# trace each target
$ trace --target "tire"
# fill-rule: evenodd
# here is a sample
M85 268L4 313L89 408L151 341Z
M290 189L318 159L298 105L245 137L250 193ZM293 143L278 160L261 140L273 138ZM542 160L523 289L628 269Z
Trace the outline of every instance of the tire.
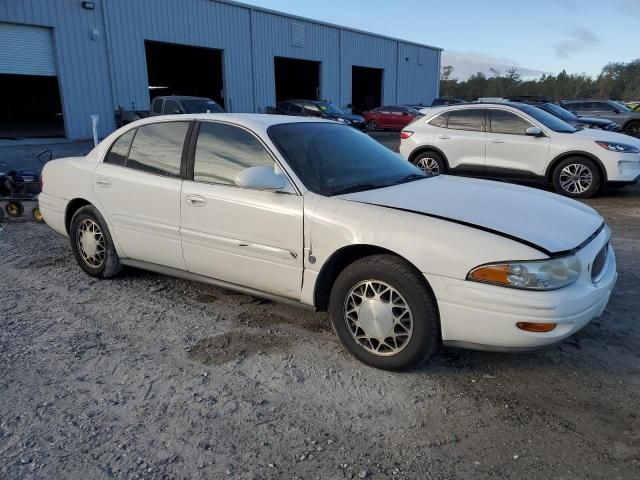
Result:
M5 210L8 216L16 218L22 216L24 213L24 206L21 202L17 201L10 201L5 205Z
M640 121L634 121L627 123L624 127L623 132L627 135L637 138L640 138Z
M376 122L372 120L367 123L367 129L370 131L377 131L378 127Z
M93 277L106 279L117 275L121 269L118 255L114 248L112 239L102 216L93 206L87 205L77 210L72 219L69 231L72 249L77 262L86 273ZM84 235L87 240L83 240Z
M575 156L561 161L554 169L552 178L554 187L557 192L562 195L573 198L589 198L596 194L600 189L602 181L600 170L594 161L584 157Z
M433 175L437 175L446 173L446 166L443 156L434 151L427 151L417 155L414 159L412 163L426 173Z
M39 207L36 207L31 210L31 215L33 220L38 223L43 223L44 219L40 210Z
M4 210L0 208L0 224L4 222L5 216Z
M368 365L385 370L397 371L406 370L416 366L435 351L441 340L439 318L435 297L421 274L405 261L395 256L383 254L370 256L356 261L345 268L336 279L331 291L329 310L335 332L343 345L359 360ZM390 308L392 298L394 307Z

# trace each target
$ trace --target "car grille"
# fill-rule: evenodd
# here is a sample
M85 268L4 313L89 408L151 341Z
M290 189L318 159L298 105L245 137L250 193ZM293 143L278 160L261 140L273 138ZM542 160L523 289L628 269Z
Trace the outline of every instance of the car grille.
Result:
M609 247L608 242L599 252L595 258L592 265L591 274L592 281L596 281L603 272L607 259Z

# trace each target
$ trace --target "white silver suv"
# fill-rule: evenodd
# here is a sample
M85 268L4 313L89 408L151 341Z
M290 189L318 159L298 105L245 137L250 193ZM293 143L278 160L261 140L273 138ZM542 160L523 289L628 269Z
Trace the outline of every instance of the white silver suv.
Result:
M640 180L640 140L619 133L589 129L579 130L556 117L532 105L512 102L501 104L471 104L423 109L425 115L402 130L400 150L401 155L424 170L433 174L451 174L498 179L552 184L558 193L575 198L588 198L605 187L619 187L634 184Z

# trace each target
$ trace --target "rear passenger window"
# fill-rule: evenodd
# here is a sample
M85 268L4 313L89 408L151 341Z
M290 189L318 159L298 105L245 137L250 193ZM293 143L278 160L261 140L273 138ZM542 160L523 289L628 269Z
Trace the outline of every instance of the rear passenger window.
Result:
M117 165L124 166L128 155L131 144L135 134L136 129L132 129L121 136L113 143L104 161L106 163Z
M274 166L274 161L270 154L255 136L245 130L238 127L212 122L201 123L196 146L194 168L194 180L202 182L229 185L235 185L235 177L241 171L247 168L258 166Z
M189 122L162 122L164 123L151 124L138 127L126 164L127 167L141 171L158 175L173 177L179 177L183 148L186 135L189 126Z
M152 105L151 111L154 113L161 114L162 112L162 103L163 103L162 99L157 98L153 100Z
M447 114L442 114L429 121L429 124L436 127L446 128L447 124Z
M526 135L526 130L533 125L520 117L510 112L502 110L490 110L491 120L491 130L493 133L519 135Z
M475 109L473 110L457 110L449 112L447 125L449 129L463 130L468 131L483 131L483 110L479 109Z

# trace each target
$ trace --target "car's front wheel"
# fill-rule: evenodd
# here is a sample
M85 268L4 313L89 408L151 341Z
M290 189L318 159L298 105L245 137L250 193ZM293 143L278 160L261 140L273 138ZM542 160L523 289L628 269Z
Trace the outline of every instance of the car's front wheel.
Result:
M624 128L624 132L625 134L636 138L640 138L640 121L632 121L634 122L629 122Z
M119 259L105 221L95 207L89 205L81 208L73 215L69 231L72 249L77 262L84 271L91 276L99 278L109 278L114 276L120 271L121 267Z
M553 183L557 192L563 195L574 198L588 198L597 193L601 185L601 176L600 171L595 162L587 158L579 157L570 157L560 162L555 168L553 172Z
M424 172L431 175L437 175L446 173L446 168L444 160L441 155L436 152L428 151L419 154L413 159L413 163Z
M366 257L351 264L340 273L332 289L330 300L330 311L333 327L343 345L359 360L374 367L389 370L404 370L414 367L436 350L440 340L439 318L434 296L421 274L403 260L392 255L383 254Z
M370 131L377 131L378 127L376 122L372 120L368 122L367 123L367 129Z

